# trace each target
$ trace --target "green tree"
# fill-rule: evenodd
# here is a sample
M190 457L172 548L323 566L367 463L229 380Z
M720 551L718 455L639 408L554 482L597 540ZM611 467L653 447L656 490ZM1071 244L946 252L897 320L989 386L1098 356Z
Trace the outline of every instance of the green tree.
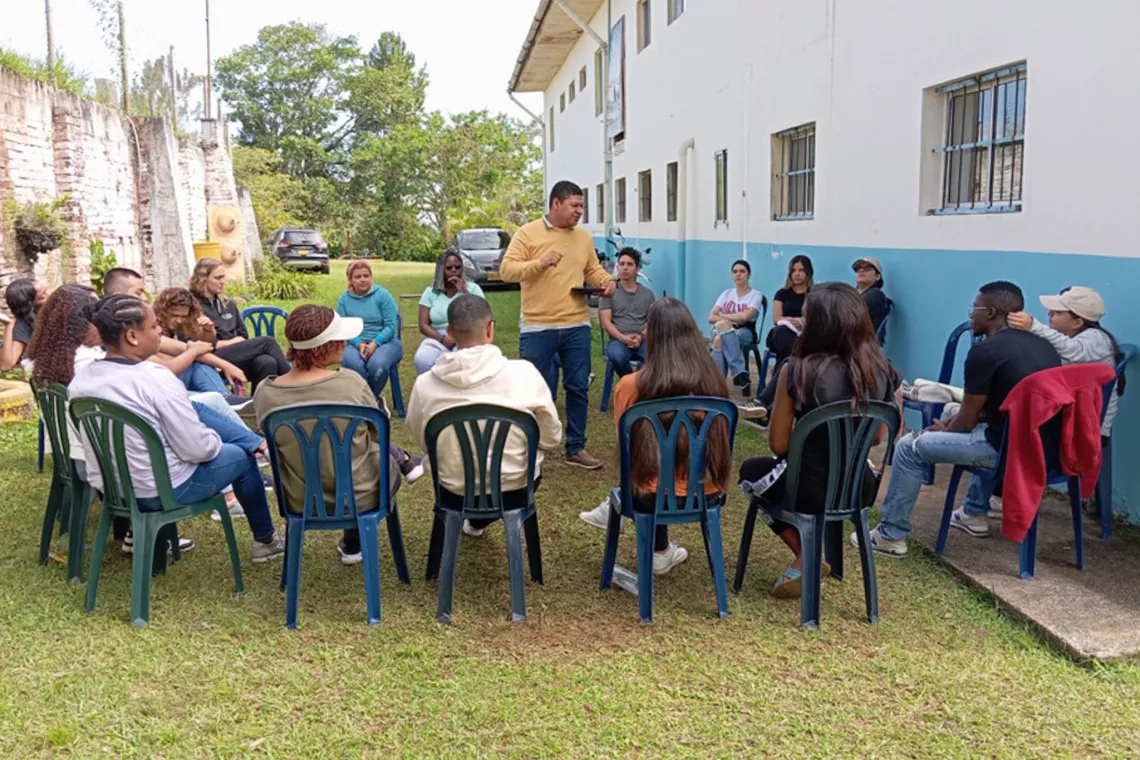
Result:
M253 207L259 230L267 237L282 227L303 226L310 224L308 191L303 182L290 177L280 171L281 160L278 155L265 149L236 146L233 151L234 174L237 185L249 187Z

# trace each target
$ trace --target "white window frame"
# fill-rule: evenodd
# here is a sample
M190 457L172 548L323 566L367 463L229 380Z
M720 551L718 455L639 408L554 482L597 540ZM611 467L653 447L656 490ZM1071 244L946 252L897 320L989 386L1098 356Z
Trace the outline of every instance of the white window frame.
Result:
M798 221L814 219L816 157L816 123L812 122L773 134L772 217L773 221Z

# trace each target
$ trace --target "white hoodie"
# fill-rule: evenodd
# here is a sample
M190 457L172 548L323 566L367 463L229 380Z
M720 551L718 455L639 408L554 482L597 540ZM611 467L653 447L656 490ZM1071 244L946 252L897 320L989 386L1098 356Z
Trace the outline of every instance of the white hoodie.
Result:
M406 422L413 438L422 450L426 451L425 432L428 420L442 411L471 404L493 404L531 414L538 422L540 434L537 477L540 473L543 459L542 449L553 449L561 442L562 428L549 388L541 375L529 360L507 360L496 345L484 345L443 354L429 373L418 376L408 403ZM527 446L525 437L517 427L512 427L505 446L502 464L502 488L505 492L526 488ZM463 463L457 439L453 431L447 429L439 438L437 448L441 485L453 493L462 495L464 491Z

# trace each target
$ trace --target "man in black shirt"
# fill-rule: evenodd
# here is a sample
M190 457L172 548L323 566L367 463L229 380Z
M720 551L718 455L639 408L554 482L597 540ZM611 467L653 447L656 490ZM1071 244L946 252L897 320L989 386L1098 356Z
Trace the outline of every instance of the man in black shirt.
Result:
M906 436L897 443L890 483L883 503L881 523L871 533L873 548L879 553L899 558L907 554L906 538L910 532L910 518L921 487L923 470L927 465L941 463L991 467L996 464L1004 435L1006 420L1000 409L1010 391L1025 377L1036 372L1062 365L1060 358L1049 342L1031 334L1007 328L1007 315L1022 310L1024 303L1022 291L1013 283L998 281L982 286L970 310L971 332L984 340L972 347L966 358L964 396L960 410L951 418L937 421L924 432ZM964 504L953 513L951 525L977 537L989 536L987 512L997 481L972 475ZM857 533L850 538L857 547Z

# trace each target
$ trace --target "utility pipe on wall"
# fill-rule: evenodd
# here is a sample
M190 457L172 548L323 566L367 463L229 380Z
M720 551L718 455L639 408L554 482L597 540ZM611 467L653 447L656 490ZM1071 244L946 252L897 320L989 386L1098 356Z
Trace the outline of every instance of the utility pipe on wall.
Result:
M678 154L678 194L677 205L678 276L677 297L685 302L686 290L687 238L687 227L689 192L689 160L695 148L695 139L691 137L682 142Z

